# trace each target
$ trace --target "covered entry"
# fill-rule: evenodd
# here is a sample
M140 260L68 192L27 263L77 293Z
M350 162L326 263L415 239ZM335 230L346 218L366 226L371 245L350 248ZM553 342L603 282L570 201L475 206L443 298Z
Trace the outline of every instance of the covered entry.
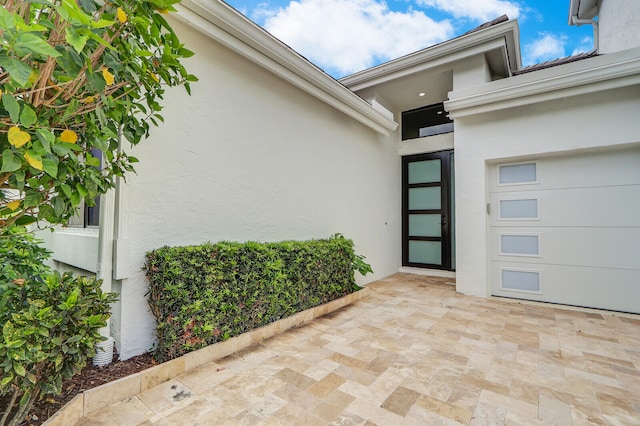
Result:
M488 165L489 209L489 278L493 295L628 312L640 313L640 148L590 152L510 163Z

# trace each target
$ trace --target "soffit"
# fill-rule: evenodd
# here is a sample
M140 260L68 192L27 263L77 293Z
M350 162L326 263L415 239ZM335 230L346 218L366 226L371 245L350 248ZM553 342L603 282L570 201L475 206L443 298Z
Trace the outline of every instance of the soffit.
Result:
M394 112L404 111L441 102L446 99L448 92L452 90L453 75L450 68L442 68L420 73L417 73L398 78L379 85L356 92L365 99L377 99L387 108ZM419 97L420 92L425 94Z

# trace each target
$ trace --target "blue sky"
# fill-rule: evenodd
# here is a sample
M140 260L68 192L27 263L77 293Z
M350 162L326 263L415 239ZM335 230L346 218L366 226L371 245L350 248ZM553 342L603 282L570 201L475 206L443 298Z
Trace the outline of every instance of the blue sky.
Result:
M295 0L225 0L232 6L263 27L334 77L338 78L418 50L457 36L483 23L504 14L519 21L522 58L525 66L593 49L592 28L587 25L579 27L567 25L569 0Z

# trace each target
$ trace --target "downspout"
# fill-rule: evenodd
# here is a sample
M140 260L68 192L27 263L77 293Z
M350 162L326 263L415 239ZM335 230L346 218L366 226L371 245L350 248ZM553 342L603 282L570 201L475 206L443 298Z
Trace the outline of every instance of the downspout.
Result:
M571 21L572 25L580 26L583 25L592 25L593 29L594 49L597 54L599 51L599 31L598 20L592 19L580 19L577 14L571 17Z
M111 189L101 196L99 217L100 223L98 241L98 262L96 270L96 278L103 280L101 288L103 292L111 292L112 288L112 270L111 261L113 253L113 237L115 206L115 191ZM93 359L93 365L102 366L108 365L111 361L113 356L113 339L110 335L110 318L105 327L100 330L100 334L107 340L98 343L96 346L96 354Z
M103 292L112 292L113 288L113 268L114 242L116 230L119 226L119 206L116 202L116 195L120 193L120 179L116 178L115 188L109 190L101 196L99 218L100 222L98 240L98 263L96 269L96 278L103 280L101 288ZM111 363L113 356L114 338L110 335L111 317L107 322L106 326L100 329L100 333L106 340L98 343L96 346L96 354L93 360L93 364L99 366L104 366ZM121 141L119 136L118 146L116 156L120 153Z

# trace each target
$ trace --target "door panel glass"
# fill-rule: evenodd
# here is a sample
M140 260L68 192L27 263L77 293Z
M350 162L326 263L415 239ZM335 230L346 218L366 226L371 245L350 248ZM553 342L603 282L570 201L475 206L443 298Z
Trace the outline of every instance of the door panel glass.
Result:
M441 187L429 187L425 188L412 188L408 190L409 194L409 210L437 210L441 209Z
M539 237L536 235L500 235L501 253L506 254L516 255L520 254L525 255L539 255Z
M520 200L500 200L500 213L499 217L502 219L534 219L538 217L538 204L537 199L522 199Z
M409 237L441 237L442 233L442 227L441 225L442 219L440 214L409 214Z
M438 159L431 160L419 161L409 163L408 168L408 184L441 182L441 161Z
M409 262L414 263L418 263L440 265L442 264L442 242L422 241L409 241Z
M539 272L522 271L512 270L501 270L501 287L505 290L515 290L536 292L540 291L540 276Z
M537 181L536 163L528 163L526 164L499 166L499 183L502 184L527 183L531 182L532 183Z

